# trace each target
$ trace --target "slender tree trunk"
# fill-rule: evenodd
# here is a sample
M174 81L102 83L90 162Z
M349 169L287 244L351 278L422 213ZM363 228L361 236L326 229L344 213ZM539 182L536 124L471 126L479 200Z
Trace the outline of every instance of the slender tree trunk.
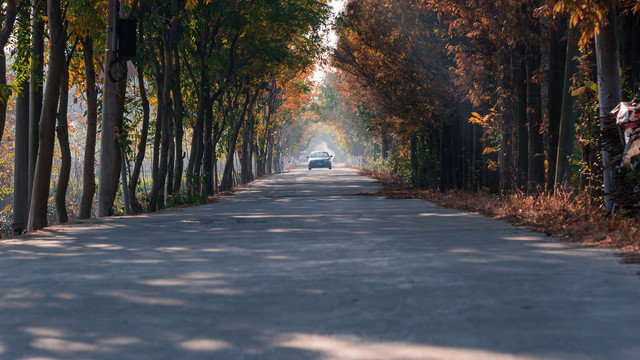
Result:
M48 16L50 44L48 74L45 90L42 115L40 121L40 143L36 165L28 224L28 230L37 230L47 226L47 207L53 158L56 114L61 82L62 71L66 61L65 52L66 39L60 6L60 0L48 0L48 7L47 12Z
M174 175L173 190L175 193L179 192L181 187L184 163L183 140L184 135L183 120L184 107L183 103L183 99L181 91L181 82L182 84L180 58L178 55L178 49L176 46L174 55L175 59L175 80L173 85L174 109L175 142L175 166Z
M43 74L44 62L44 25L43 16L46 12L46 2L41 0L32 0L32 36L30 77L29 94L29 180L28 184L29 204L31 203L31 198L33 187L39 143L39 125L43 102L43 88L44 78Z
M557 163L555 175L555 188L563 186L568 188L571 184L572 173L571 172L570 159L573 154L575 137L575 121L577 117L575 112L574 105L576 98L571 95L571 79L577 70L577 64L575 57L579 55L579 50L577 42L574 36L569 33L566 50L564 80L562 98L562 109L559 130L557 157Z
M15 149L14 164L13 221L13 235L21 235L26 229L28 212L29 182L29 82L30 15L30 6L23 6L18 15L18 44L16 64L17 68L17 83L18 91L16 101Z
M86 80L87 112L87 126L84 152L83 173L83 188L79 208L79 217L83 219L91 218L91 212L96 185L95 180L95 152L97 136L97 102L96 79L94 60L93 40L89 37L83 41L85 74Z
M169 136L168 154L167 171L167 177L166 190L167 196L173 195L173 185L175 165L175 150L176 152L175 143L175 129L174 124L175 116L172 114L169 120L168 126L170 135Z
M229 139L229 149L228 149L226 162L220 187L220 191L226 191L230 190L233 186L233 177L232 177L234 158L238 136L243 124L247 109L251 101L251 93L247 91L246 99L243 108L242 112L238 118L234 129ZM256 98L254 95L254 99Z
M566 22L557 21L551 31L549 59L548 88L548 113L549 117L548 138L549 146L548 165L547 188L551 193L554 189L556 174L559 131L562 113L562 108L564 85L564 81L565 61L567 46L566 40L562 40L567 31Z
M142 166L145 156L149 128L150 110L149 101L147 95L142 68L138 69L138 79L141 103L143 110L143 116L142 127L135 161L134 168L131 174L129 186L129 191L132 210L133 213L139 213L141 209L140 203L137 201L136 192L137 187Z
M9 100L11 96L10 92L6 86L6 60L4 51L0 51L0 129L0 140L2 140L6 122L7 106ZM4 14L4 22L2 28L0 31L0 49L4 49L13 30L15 19L17 15L17 9L15 0L7 0L3 2Z
M157 102L158 100L155 127L155 131L152 160L152 186L150 198L149 209L150 212L155 212L158 208L158 199L160 191L159 185L160 149L164 122L162 119L164 113L162 110L164 106L164 98L158 95ZM159 93L162 93L162 79L156 75L156 86Z
M527 105L528 135L528 184L527 189L529 193L541 191L545 183L544 156L544 145L542 132L542 102L540 85L534 79L535 74L540 68L540 52L539 48L530 48L526 59L527 75Z
M519 61L519 67L516 78L517 94L516 112L517 120L517 175L517 180L518 188L523 191L526 191L528 182L528 145L529 147L527 124L527 91L526 68L524 60Z
M67 115L69 80L69 75L68 62L63 68L58 108L56 133L61 153L61 163L55 197L55 206L56 218L58 223L64 223L68 222L68 216L66 206L66 196L69 182L72 160L69 140Z
M251 149L253 142L253 138L255 123L255 117L253 113L253 106L248 111L247 121L243 132L242 149L241 148L242 158L241 179L242 183L250 183L253 179L252 158Z
M166 178L168 170L168 159L170 142L170 138L173 134L170 127L170 123L173 113L171 99L172 81L174 65L173 60L174 49L176 45L177 37L179 8L177 0L171 0L171 12L174 17L171 22L169 33L165 37L165 49L164 54L165 58L164 67L164 82L161 95L164 99L162 108L158 108L163 112L162 121L163 121L162 130L161 150L159 167L158 186L159 193L156 198L159 209L165 206L165 194Z
M115 134L114 139L114 164L112 184L112 192L110 201L113 206L121 179L123 155L122 156L123 146L123 137L125 136L124 125L124 113L126 101L127 77L127 70L124 66L123 72L118 75L123 80L117 82L116 91L115 125L114 130Z
M98 194L97 198L98 202L97 216L100 217L110 216L112 214L113 200L113 183L115 167L115 151L114 142L115 134L117 83L111 80L109 75L104 77L102 116L100 162L99 175ZM108 9L105 51L105 60L103 69L108 72L115 57L115 24L117 20L117 0L108 0Z
M612 2L607 18L607 24L601 24L599 31L595 35L599 95L600 121L601 130L605 130L608 126L607 115L621 102L620 73L620 65L618 45L616 11L615 5ZM605 200L605 206L607 215L611 215L614 205L614 199L613 194L615 190L614 177L614 167L608 166L610 161L610 155L607 149L603 147L602 152L602 158L604 169L603 173Z
M203 193L206 195L213 195L213 181L214 183L213 174L213 143L212 139L213 135L213 113L212 104L209 97L209 93L205 95L205 115L204 136L203 140L204 142L203 167L204 183L204 189Z
M204 143L203 145L205 114L205 97L209 92L209 88L206 76L206 70L202 69L200 74L200 78L198 84L198 100L196 112L196 119L192 134L191 147L189 159L187 167L187 175L193 177L193 184L188 184L191 188L190 191L199 188L199 181L197 180L200 174L200 167L202 162ZM202 58L200 61L202 68L206 62Z

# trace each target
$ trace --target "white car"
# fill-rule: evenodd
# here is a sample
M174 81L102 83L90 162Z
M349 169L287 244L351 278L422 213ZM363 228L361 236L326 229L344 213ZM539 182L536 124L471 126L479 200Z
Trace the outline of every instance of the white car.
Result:
M311 170L313 168L325 168L332 169L331 159L334 155L330 155L328 152L322 151L316 151L311 153L308 157L308 170Z

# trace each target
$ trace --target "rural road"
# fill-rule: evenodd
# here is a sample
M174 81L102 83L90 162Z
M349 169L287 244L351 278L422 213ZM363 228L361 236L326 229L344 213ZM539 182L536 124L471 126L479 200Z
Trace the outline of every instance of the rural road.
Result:
M376 192L377 184L346 167L308 171L300 166L291 172L263 179L214 204L128 218L107 218L66 226L56 226L20 238L0 241L0 359L268 359L278 360L569 359L640 359L640 265L623 265L610 250L580 248L481 216L442 208L417 200L392 200L354 194Z

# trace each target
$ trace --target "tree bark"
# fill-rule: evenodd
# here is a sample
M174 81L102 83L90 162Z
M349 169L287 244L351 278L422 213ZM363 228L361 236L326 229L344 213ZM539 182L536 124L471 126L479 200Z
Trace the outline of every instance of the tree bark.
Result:
M69 76L68 61L63 68L62 77L58 107L56 132L61 154L61 163L55 197L55 206L56 218L58 223L64 223L68 222L68 215L66 207L66 196L69 182L71 167L71 155L68 130L67 110L68 102Z
M212 104L209 98L209 94L206 94L204 104L205 108L204 121L204 136L203 140L204 144L203 162L202 166L203 170L202 173L204 177L204 195L212 195L214 186L213 171L213 153L214 151L212 138L213 136L213 113Z
M147 95L142 68L138 68L138 79L141 103L143 110L143 114L142 127L134 167L130 177L129 190L131 205L133 213L138 213L142 210L140 204L137 200L136 191L142 166L145 156L148 134L149 128L150 110L149 101Z
M173 85L174 109L175 142L175 163L173 189L173 193L178 193L181 187L184 163L183 140L184 135L183 120L184 107L181 89L182 78L181 75L181 64L177 46L176 46L174 55L175 59L175 80Z
M229 139L229 149L228 149L226 162L220 187L220 192L229 191L233 186L233 180L232 175L235 151L239 132L242 127L247 110L248 107L251 102L251 93L247 92L245 101L242 112L238 118L237 122ZM254 100L258 96L254 96Z
M29 75L29 53L30 31L30 6L25 6L19 11L18 44L16 64L18 68L17 71L17 83L18 91L16 101L15 149L14 164L13 221L13 235L21 235L26 229L28 212L29 184Z
M567 31L566 22L558 21L554 25L550 32L549 72L547 77L548 79L548 114L549 118L548 137L549 146L548 163L547 189L552 192L554 188L556 173L559 136L559 131L562 114L562 104L564 96L564 83L565 77L564 75L566 60L567 41L563 39Z
M83 187L79 209L79 219L86 219L90 218L96 188L95 177L95 152L97 136L97 102L96 79L94 60L93 38L88 37L83 41L87 104L87 125L83 165Z
M6 123L7 107L11 94L10 90L7 86L6 77L6 59L4 51L0 51L0 140L2 140ZM0 49L4 49L12 32L17 12L16 4L15 0L7 0L3 2L4 18L4 23L0 32Z
M103 93L101 139L100 162L98 192L98 202L97 217L103 217L112 215L113 199L113 183L115 167L115 149L114 145L115 131L116 103L116 93L117 83L111 80L108 74L113 61L115 57L115 24L117 20L117 15L116 10L117 4L117 0L108 0L108 10L106 36L104 71L105 71Z
M123 137L125 136L124 125L124 113L126 102L127 76L127 70L125 66L119 76L122 80L117 82L116 89L116 99L114 135L114 162L112 191L110 203L113 207L121 178L123 157L122 153L123 149Z
M528 149L529 143L528 139L527 118L527 93L526 66L523 58L519 63L519 67L516 78L517 90L516 88L517 100L516 106L517 128L517 175L517 182L518 188L522 191L526 191L528 180Z
M575 137L575 121L577 117L574 107L576 97L571 95L571 79L577 70L577 64L575 57L579 55L579 48L576 39L569 33L566 49L565 65L564 80L562 98L562 106L561 119L559 129L557 159L555 177L555 188L563 187L570 188L572 175L570 163L570 159L573 154Z
M530 48L526 57L527 79L527 111L528 133L528 179L527 192L532 193L543 190L545 181L544 156L544 149L543 136L541 132L542 122L542 101L540 84L535 81L534 77L536 73L540 68L541 61L539 48Z
M607 129L607 115L612 110L621 102L620 73L620 65L618 45L616 13L615 5L612 2L607 18L607 23L601 25L595 36L597 71L599 95L599 102L600 124L601 130ZM612 213L614 205L614 199L613 194L615 190L614 177L614 167L608 166L610 161L610 155L607 149L602 147L602 159L604 168L603 173L605 200L605 205L607 216Z
M40 121L40 141L36 165L28 224L28 231L41 229L47 225L47 210L54 146L54 137L57 106L60 90L62 72L66 61L65 56L66 35L62 20L60 5L60 0L48 0L48 6L47 13L48 17L50 46L48 74L44 97L43 109Z
M31 58L30 80L29 91L29 180L28 184L29 202L32 195L33 187L39 143L39 125L43 103L43 88L44 78L43 74L44 62L44 25L43 16L46 11L46 2L41 0L32 0L32 35Z
M158 95L157 100L155 130L152 159L152 185L149 206L149 212L155 212L158 208L158 199L160 191L159 184L160 184L159 177L161 142L164 123L162 119L164 115L164 98ZM163 83L160 71L160 67L158 63L154 64L156 72L155 78L157 90L161 95Z

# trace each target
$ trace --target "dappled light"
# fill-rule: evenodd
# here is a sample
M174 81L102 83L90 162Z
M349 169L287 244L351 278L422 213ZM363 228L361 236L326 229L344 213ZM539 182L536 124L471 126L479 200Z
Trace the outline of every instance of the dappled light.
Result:
M404 342L389 342L369 340L353 336L326 336L315 334L286 334L274 342L278 346L317 352L320 356L319 360L387 360L391 359L398 360L446 360L450 359L473 360L518 360L531 359L527 355L516 356L474 349L459 349L415 344Z
M310 174L303 163L287 173L257 181L210 205L165 211L159 214L68 225L0 242L0 272L11 275L1 278L0 309L3 331L0 337L0 358L82 358L109 359L125 353L140 358L236 358L332 360L495 359L562 359L561 352L569 352L572 359L596 352L615 358L622 352L635 354L628 344L634 333L600 332L601 325L615 322L620 330L635 328L640 319L634 297L619 297L620 292L633 291L634 276L609 278L606 274L633 273L634 269L623 269L602 250L579 248L472 213L443 209L427 202L394 200L356 194L376 194L381 186L344 166ZM498 332L484 331L486 327L504 329ZM591 341L596 334L606 342ZM578 327L584 335L572 337ZM567 346L567 338L579 345ZM535 336L535 343L525 339Z

